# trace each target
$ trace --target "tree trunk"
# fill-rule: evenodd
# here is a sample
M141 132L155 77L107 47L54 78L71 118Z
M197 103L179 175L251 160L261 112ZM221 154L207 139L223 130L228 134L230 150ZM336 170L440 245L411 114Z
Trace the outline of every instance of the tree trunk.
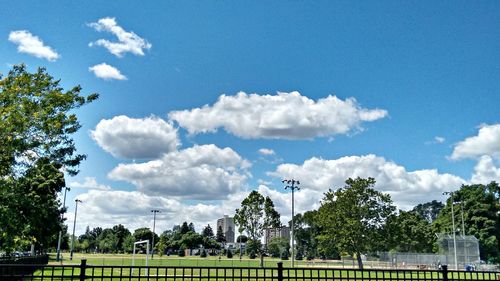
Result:
M358 265L358 268L361 270L363 270L363 265L361 255L361 253L357 252L359 253L356 253Z

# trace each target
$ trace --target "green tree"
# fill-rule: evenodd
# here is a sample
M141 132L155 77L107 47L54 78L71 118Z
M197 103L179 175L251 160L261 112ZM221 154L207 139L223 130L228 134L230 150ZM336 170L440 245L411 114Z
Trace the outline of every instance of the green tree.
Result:
M218 242L224 244L226 241L226 239L223 231L221 226L219 225L217 229L216 240Z
M429 222L430 223L432 223L438 216L441 210L443 209L444 205L443 203L436 200L433 200L433 201L421 204L419 204L412 209L413 212L419 215Z
M386 226L386 237L389 238L387 245L390 249L399 252L408 252L429 253L433 251L433 246L436 240L432 230L431 224L422 216L414 211L404 212L406 211L400 211L398 215L393 215L389 217Z
M277 228L281 226L280 217L279 213L274 208L274 204L268 196L264 198L261 194L254 190L241 202L241 208L237 209L234 218L235 224L238 225L240 234L245 231L251 241L253 241L255 245L263 236L264 229L269 228ZM255 249L260 256L260 266L263 267L264 250L262 247Z
M290 244L288 239L284 237L273 237L269 242L267 246L267 249L270 256L275 258L282 257L283 257L285 251L288 255L290 248Z
M15 249L24 247L32 243L42 248L47 247L52 243L62 226L60 203L56 196L65 185L63 174L59 171L63 169L70 175L78 174L78 166L85 156L77 153L72 136L80 127L74 110L98 98L98 94L93 94L86 97L80 95L81 87L77 86L66 92L60 85L60 82L51 76L41 67L34 73L29 73L24 65L15 65L5 78L0 76L0 250L10 253ZM30 210L20 210L27 207Z
M461 227L462 207L464 212L463 214L465 227L465 234L475 236L479 241L480 253L481 259L491 262L500 262L500 187L496 182L492 182L486 185L481 184L467 185L463 185L448 198L445 206L433 224L433 228L436 233L453 233L451 214L451 205L454 204L456 233L461 234Z
M317 224L315 216L316 216L318 211L314 210L305 212L304 215L300 214L295 215L294 220L295 227L294 228L295 232L294 237L296 241L296 245L297 252L301 257L305 256L311 259L318 255L318 243L316 238L319 234L319 227ZM336 250L332 251L328 251L322 252L322 255L327 258L335 258L339 256ZM289 224L291 227L291 220Z
M127 236L131 235L131 232L121 224L113 226L112 230L118 239L117 246L117 250L120 251L124 251L124 249L123 245L124 241Z
M328 191L322 201L317 216L321 231L318 238L325 246L325 243L333 245L341 252L345 252L357 258L359 269L363 268L361 254L365 253L376 248L376 246L383 242L382 230L388 217L394 213L395 208L389 195L380 192L373 189L376 181L372 178L365 179L361 178L351 179L350 177L346 182L346 186L335 191Z
M212 229L209 224L203 229L202 234L202 236L209 238L213 238L214 236L213 230Z

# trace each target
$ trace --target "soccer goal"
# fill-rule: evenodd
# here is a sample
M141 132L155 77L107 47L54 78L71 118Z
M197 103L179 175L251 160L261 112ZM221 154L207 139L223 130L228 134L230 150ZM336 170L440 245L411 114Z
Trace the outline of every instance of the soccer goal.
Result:
M133 251L132 263L132 267L133 267L135 263L136 247L137 245L142 244L146 244L146 256L145 265L146 267L148 266L149 247L149 240L144 240L140 241L134 242ZM145 275L146 274L147 276L148 272L148 269L146 268ZM135 268L132 268L132 274L134 269Z

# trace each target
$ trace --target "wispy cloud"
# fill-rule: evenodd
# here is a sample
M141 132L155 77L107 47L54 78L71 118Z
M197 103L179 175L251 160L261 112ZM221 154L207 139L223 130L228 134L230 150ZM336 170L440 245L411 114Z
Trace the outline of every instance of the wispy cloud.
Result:
M262 155L275 155L275 151L271 149L264 148L260 148L258 152Z
M93 28L99 32L103 31L108 32L116 36L119 42L113 42L106 39L98 39L97 41L89 43L89 46L95 46L93 45L101 46L107 49L109 52L118 57L123 57L125 53L129 52L135 55L144 56L144 50L150 49L152 46L149 42L131 31L127 32L120 26L116 22L115 18L106 17L98 20L99 21L87 25Z
M13 43L18 45L17 50L21 53L25 53L40 58L46 59L49 61L54 61L58 59L60 55L50 47L45 45L42 40L38 37L32 34L26 30L18 30L16 31L11 31L9 35L8 40Z
M67 185L72 188L79 188L97 190L111 190L111 187L107 185L101 184L97 182L96 178L92 177L85 177L83 182L82 183L78 182L71 182Z
M100 63L102 64L95 65L91 67L89 67L89 71L93 72L94 73L96 77L107 80L113 80L111 79L118 80L125 80L128 78L122 74L121 73L118 69L112 66L105 63Z

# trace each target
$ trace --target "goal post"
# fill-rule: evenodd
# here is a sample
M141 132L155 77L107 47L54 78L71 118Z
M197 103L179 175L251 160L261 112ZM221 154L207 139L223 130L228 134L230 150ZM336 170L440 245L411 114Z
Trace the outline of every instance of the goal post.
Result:
M149 246L149 240L144 240L140 241L134 242L133 249L132 266L133 267L135 263L136 247L137 245L142 244L146 244L146 259L145 266L148 267ZM146 267L146 272L145 270L146 275L148 274L148 270ZM132 268L132 274L134 269L135 268Z

